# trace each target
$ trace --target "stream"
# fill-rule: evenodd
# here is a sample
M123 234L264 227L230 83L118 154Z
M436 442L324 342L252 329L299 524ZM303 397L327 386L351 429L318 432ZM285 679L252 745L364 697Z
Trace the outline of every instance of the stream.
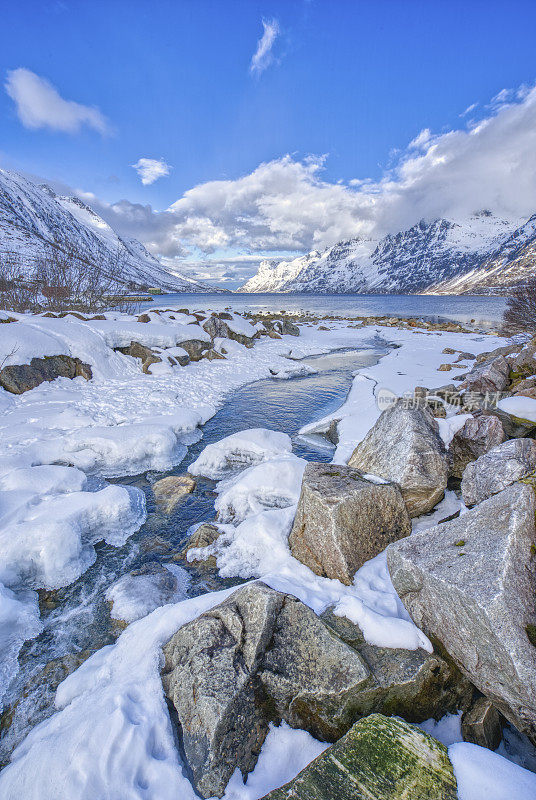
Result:
M44 628L39 636L25 644L19 656L20 669L7 694L4 713L0 718L0 767L7 763L13 750L34 726L54 712L54 694L59 683L95 651L114 642L125 625L110 617L110 605L105 598L106 589L122 575L152 563L173 563L189 571L191 580L186 593L189 597L243 582L239 579L224 579L188 564L176 554L193 524L214 519L214 481L199 478L196 489L167 517L156 507L150 485L166 475L183 474L205 446L240 430L262 426L291 435L294 454L309 460L331 461L334 448L321 436L300 437L298 431L306 424L326 416L342 404L351 386L355 371L375 364L390 348L382 338L369 339L360 350L342 350L307 358L302 361L315 369L316 373L284 380L267 379L248 384L229 394L221 408L204 426L202 437L190 447L184 460L171 471L120 478L113 482L139 487L146 493L147 520L140 530L129 538L123 547L118 548L102 543L96 546L97 556L95 563L72 585L52 592L40 592L41 615Z

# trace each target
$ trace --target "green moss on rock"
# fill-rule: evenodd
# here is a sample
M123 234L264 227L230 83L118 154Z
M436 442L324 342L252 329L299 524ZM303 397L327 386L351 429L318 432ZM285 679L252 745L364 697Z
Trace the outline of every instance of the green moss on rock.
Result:
M457 800L457 785L452 766L445 747L427 734L400 719L374 714L359 722L341 739L312 762L291 782L265 796L264 800L410 800Z

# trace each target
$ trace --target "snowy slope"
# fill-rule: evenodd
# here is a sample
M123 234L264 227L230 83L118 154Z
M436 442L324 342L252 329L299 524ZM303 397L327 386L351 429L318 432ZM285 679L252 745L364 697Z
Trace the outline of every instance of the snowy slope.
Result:
M104 261L114 262L118 255L124 263L123 272L125 281L171 291L197 292L214 291L210 288L183 276L170 273L136 240L121 237L100 217L77 197L60 197L47 185L37 186L19 174L0 169L0 252L19 253L28 265L46 252L50 244L69 251L74 248L84 254L95 256Z
M279 263L264 261L256 274L241 289L246 292L377 293L417 293L435 291L458 294L467 291L489 291L517 280L533 268L536 245L536 217L519 227L519 222L495 217L488 211L482 211L463 221L441 219L428 223L422 221L405 231L388 235L379 240L356 238L336 244L319 254L318 250L292 260ZM475 273L473 285L465 287L464 278ZM507 261L512 264L505 277L503 264ZM527 243L532 241L532 251L527 251Z
M427 293L440 294L487 293L501 293L507 287L521 283L529 277L536 275L536 215L532 215L523 225L518 228L478 267L469 272L431 287Z

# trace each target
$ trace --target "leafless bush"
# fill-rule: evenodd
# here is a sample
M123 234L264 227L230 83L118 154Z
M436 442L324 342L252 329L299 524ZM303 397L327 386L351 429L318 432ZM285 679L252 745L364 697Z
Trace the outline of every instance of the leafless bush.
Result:
M507 301L507 306L503 316L502 327L501 332L509 336L520 336L529 338L536 335L536 276L526 281L523 285L517 286Z
M0 256L0 308L21 311L31 310L60 312L71 310L89 313L94 313L112 308L129 311L135 308L128 298L132 282L125 279L125 259L119 251L112 257L86 253L74 247L68 249L50 245L43 254L29 263L15 254L4 254Z
M17 254L5 253L0 255L0 309L21 312L28 310L37 310L39 306L38 299L38 287L33 274L33 269L29 273L23 269L22 258Z

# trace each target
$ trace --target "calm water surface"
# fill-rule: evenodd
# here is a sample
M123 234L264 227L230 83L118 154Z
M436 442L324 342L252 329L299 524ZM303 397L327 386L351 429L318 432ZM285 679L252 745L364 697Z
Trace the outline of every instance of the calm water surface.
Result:
M470 296L379 295L313 295L291 294L188 294L180 293L154 297L154 302L141 304L143 309L168 305L177 307L185 307L191 310L208 308L219 311L231 306L235 311L259 312L263 311L278 312L284 310L290 313L311 313L317 315L331 315L340 317L386 315L400 317L416 317L433 321L450 320L466 324L472 321L483 327L496 327L500 321L506 305L506 299L498 297Z

